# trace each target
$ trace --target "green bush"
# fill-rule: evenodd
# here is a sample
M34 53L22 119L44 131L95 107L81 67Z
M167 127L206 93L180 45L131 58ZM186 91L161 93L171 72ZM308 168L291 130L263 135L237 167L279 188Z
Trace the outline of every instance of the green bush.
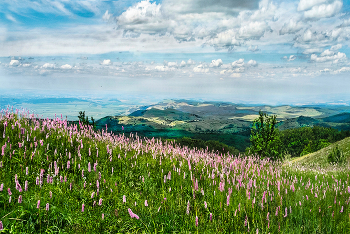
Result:
M333 149L333 150L330 154L329 152L328 158L328 162L331 163L337 163L342 164L346 162L346 158L342 152L339 148L338 145Z

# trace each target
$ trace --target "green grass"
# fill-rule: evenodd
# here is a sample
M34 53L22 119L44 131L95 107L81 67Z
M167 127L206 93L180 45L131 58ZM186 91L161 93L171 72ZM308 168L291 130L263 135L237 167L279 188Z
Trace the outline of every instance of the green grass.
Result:
M347 170L349 169L350 157L350 137L348 137L344 139L334 143L324 148L313 153L308 154L285 162L285 165L289 165L305 167L314 168L318 170L324 169L329 170ZM338 146L340 150L344 155L347 159L347 161L344 165L330 164L327 160L328 155L337 147L335 146Z
M152 139L142 139L135 136L127 137L108 133L104 130L96 133L90 128L75 125L69 126L62 120L40 120L28 115L6 111L0 116L0 142L1 149L0 185L4 186L0 194L0 219L4 233L248 233L350 233L349 198L350 194L348 170L315 172L311 170L300 170L296 167L282 167L281 163L255 157L237 157L230 155L220 155L205 151L199 151ZM139 219L132 218L127 209L138 215ZM29 188L24 191L26 180ZM17 202L22 195L22 203ZM48 202L50 210L45 210ZM9 196L8 187L13 193ZM41 205L37 209L38 199ZM89 162L92 168L89 173ZM17 174L18 182L14 182ZM125 194L126 202L122 202ZM147 199L148 206L144 206Z

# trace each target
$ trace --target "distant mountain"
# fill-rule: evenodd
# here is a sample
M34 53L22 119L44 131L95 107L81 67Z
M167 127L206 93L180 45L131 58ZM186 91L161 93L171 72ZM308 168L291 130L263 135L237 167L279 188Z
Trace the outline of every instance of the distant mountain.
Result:
M343 113L347 111L350 112L350 107L326 106L289 106L247 105L224 102L204 102L192 100L181 100L165 100L159 103L152 105L144 106L131 110L129 116L111 116L100 119L96 123L99 128L105 128L106 123L110 130L117 132L137 132L141 135L151 137L177 138L186 136L206 140L219 140L240 150L244 150L249 144L249 140L250 130L253 120L259 116L259 111L263 111L271 115L277 115L278 127L280 130L318 125L328 127L332 127L342 130L350 129L350 113Z
M325 122L343 123L350 123L350 113L341 113L339 114L325 118L322 120Z

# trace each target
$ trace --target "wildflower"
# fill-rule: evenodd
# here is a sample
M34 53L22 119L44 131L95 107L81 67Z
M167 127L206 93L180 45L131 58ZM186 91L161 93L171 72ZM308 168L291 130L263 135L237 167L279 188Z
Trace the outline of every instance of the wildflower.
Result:
M9 203L11 203L12 197L10 195L9 199Z
M104 213L102 213L102 220L104 220Z
M10 189L9 187L8 189L8 193L10 197L12 194L11 190Z
M287 217L287 206L285 209L285 213L284 217Z
M207 209L207 204L205 200L204 203L205 209Z
M20 195L18 199L18 203L22 203L22 195Z
M247 226L248 220L247 215L245 218L244 225Z
M210 221L212 221L212 213L210 213Z
M161 208L161 206L160 206L157 211L158 213Z
M195 221L197 228L198 226L198 216L197 215Z
M50 198L51 200L52 198L52 191L49 192Z
M187 207L186 214L189 215L190 204L188 199Z
M3 191L3 186L4 186L3 182L0 186L0 191Z
M123 195L123 203L126 203L126 197L127 196Z
M29 190L28 189L28 181L25 181L25 191Z
M269 217L270 213L268 211L267 215L267 219L269 222Z
M102 204L102 200L104 199L100 198L99 201L98 205L101 206Z
M40 200L38 200L37 205L37 209L41 208L40 207Z
M341 213L343 213L343 207L342 205L340 212Z
M46 211L49 211L49 203L47 203L46 206Z
M95 192L92 192L91 196L91 200L94 196Z
M145 205L147 208L148 204L147 200L145 200L145 201Z
M82 212L84 212L85 205L83 203L82 206Z
M139 216L133 213L131 209L129 208L128 207L128 211L131 218L134 218L139 219Z

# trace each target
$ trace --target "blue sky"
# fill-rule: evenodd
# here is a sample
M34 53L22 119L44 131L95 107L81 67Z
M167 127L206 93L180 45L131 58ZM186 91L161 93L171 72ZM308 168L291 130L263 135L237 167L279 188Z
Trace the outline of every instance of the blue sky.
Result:
M164 95L164 97L195 97L227 101L278 104L300 103L305 104L322 102L350 104L350 79L349 47L350 31L350 0L298 0L294 1L270 0L254 0L250 1L232 0L217 0L105 1L92 0L86 1L48 0L35 1L27 0L2 0L0 4L0 72L1 89L34 90L62 90L70 92L77 90L87 90L98 93L109 92L137 93L147 95Z

